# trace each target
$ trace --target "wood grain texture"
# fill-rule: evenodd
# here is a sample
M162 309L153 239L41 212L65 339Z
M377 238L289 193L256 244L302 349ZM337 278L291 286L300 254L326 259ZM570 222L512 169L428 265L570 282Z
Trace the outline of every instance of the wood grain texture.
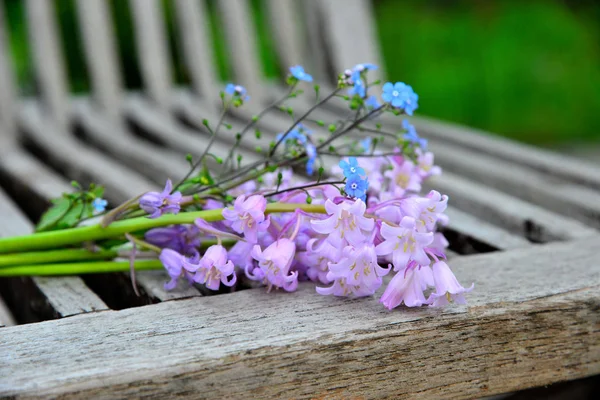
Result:
M545 172L552 176L561 178L571 182L594 188L600 190L600 176L597 165L586 161L503 138L485 131L440 121L415 116L412 120L422 137L448 143L453 143L476 152L518 164L528 166L538 171Z
M445 170L468 178L483 185L491 187L566 216L571 217L596 228L600 228L600 204L597 200L600 196L600 191L570 182L552 175L534 170L533 168L506 161L455 145L430 140L429 150L434 153L436 162Z
M289 67L304 63L303 49L304 41L303 33L300 26L304 24L301 19L300 10L301 5L297 1L291 0L268 0L265 4L265 8L268 14L273 39L277 56L280 62L282 70L287 73Z
M57 396L64 398L248 398L314 398L320 396L331 398L407 398L472 398L593 375L600 372L600 320L599 307L600 269L595 252L600 238L596 237L574 242L550 244L492 254L457 258L453 266L462 283L475 282L476 288L469 297L470 305L436 309L431 308L384 310L375 298L346 299L318 296L308 284L294 294L266 293L264 289L248 290L227 295L196 298L119 311L110 311L0 330L0 395L26 398Z
M464 234L488 245L501 250L505 250L530 246L532 244L521 236L515 234L505 230L472 215L457 209L449 205L445 213L449 218L448 228Z
M595 235L597 231L579 222L571 219L561 214L555 213L531 203L526 202L490 187L486 187L462 177L446 171L440 177L434 177L427 181L425 185L427 189L434 189L449 196L449 202L455 207L476 216L485 221L496 225L536 242L545 242L555 240L566 240L588 236Z
M136 274L136 280L141 287L145 290L146 294L153 298L157 299L161 301L177 300L192 297L197 297L202 295L196 288L181 280L178 285L174 290L168 291L164 289L164 284L170 280L166 272L167 271L138 271Z

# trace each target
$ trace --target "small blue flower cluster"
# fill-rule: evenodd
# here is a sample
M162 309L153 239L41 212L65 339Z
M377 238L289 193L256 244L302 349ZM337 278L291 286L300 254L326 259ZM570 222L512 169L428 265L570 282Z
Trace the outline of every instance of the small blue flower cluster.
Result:
M358 160L354 157L350 157L347 162L343 160L339 163L340 168L341 168L346 179L345 191L348 196L361 199L362 201L366 201L366 193L368 189L368 180L366 177L366 173L364 169L358 165Z
M314 172L314 166L317 156L316 146L310 141L309 137L312 131L308 129L302 124L298 123L295 128L285 135L284 139L286 143L294 144L302 146L308 158L306 166L307 174L312 175ZM277 135L276 140L278 142L282 139L284 134L281 133Z

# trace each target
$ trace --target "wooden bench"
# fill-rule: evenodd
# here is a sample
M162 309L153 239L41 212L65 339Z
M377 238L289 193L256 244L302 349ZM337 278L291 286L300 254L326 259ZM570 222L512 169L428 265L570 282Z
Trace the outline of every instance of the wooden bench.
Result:
M47 277L0 279L0 325L8 325L0 330L0 397L124 398L371 398L375 397L464 398L481 397L600 374L600 267L596 251L600 243L600 167L463 127L415 117L416 128L427 139L445 173L429 185L450 196L450 223L445 231L451 243L453 269L462 283L476 282L467 306L452 306L442 310L425 308L386 310L373 298L351 300L317 296L309 284L293 294L269 293L260 287L209 297L192 287L165 293L165 273L140 273L137 279L143 296L135 297L125 274L54 278ZM76 0L76 9L85 58L93 89L91 96L71 97L67 88L66 73L52 0L25 0L27 26L40 96L21 99L16 93L8 46L5 15L0 15L0 236L28 233L50 199L70 189L69 180L104 183L110 203L115 204L186 173L185 153L201 154L207 138L201 119L216 120L219 84L215 70L205 2L191 0L173 0L177 41L192 84L187 88L174 88L164 19L159 0L132 0L119 6L130 6L144 92L128 94L122 84L111 17L105 0ZM330 71L340 71L362 61L381 64L372 23L370 4L367 0L263 0L278 60L282 67L302 63L320 80L335 82ZM239 121L247 120L284 90L263 80L248 0L218 0L216 4L236 81L247 87L253 99L234 116ZM288 119L274 113L258 122L265 143L290 124ZM321 119L333 120L344 111L333 106L320 112ZM217 146L222 150L233 142L225 136ZM301 110L310 106L300 101L294 106Z

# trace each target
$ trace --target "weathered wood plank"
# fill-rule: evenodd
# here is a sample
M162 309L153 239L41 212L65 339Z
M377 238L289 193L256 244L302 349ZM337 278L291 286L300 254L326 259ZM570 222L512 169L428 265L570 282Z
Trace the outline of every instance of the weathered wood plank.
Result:
M598 237L573 242L549 244L504 252L459 258L452 262L460 280L477 285L469 297L470 305L437 310L432 308L384 310L374 297L352 300L318 296L311 286L302 286L296 294L266 293L264 289L248 290L221 296L204 297L3 329L0 333L0 394L31 398L44 396L126 398L144 395L148 398L257 397L313 398L320 395L339 397L435 397L472 398L592 375L600 372L600 323L597 312L600 271L596 253ZM66 341L63 337L77 337L77 341Z
M178 180L188 172L189 166L181 155L162 146L154 144L135 136L121 124L115 124L106 115L98 113L87 99L78 99L73 102L74 118L84 129L86 138L92 142L96 147L108 153L133 170L145 175L151 179L159 185L163 185L167 179Z
M0 148L4 147L6 143L15 139L15 123L14 119L15 101L14 102L15 94L14 75L11 69L11 63L8 38L6 36L6 31L4 14L4 10L0 7Z
M210 45L211 41L211 36L208 24L208 14L204 2L200 2L193 0L177 0L174 5L175 7L179 30L179 37L186 66L191 78L191 85L195 92L207 99L208 104L218 104L220 100L218 95L219 89L216 84L217 80L217 74L215 70L214 54Z
M218 0L219 14L221 18L224 29L225 38L229 48L229 55L231 67L237 84L245 86L252 97L254 104L258 105L263 103L264 91L262 90L263 76L259 61L256 41L257 39L257 32L253 23L251 9L247 0Z
M452 143L479 153L491 156L520 165L525 165L534 169L565 180L569 182L580 184L600 190L600 176L597 165L589 162L514 141L494 135L484 131L430 119L416 117L412 119L421 136L445 143Z
M87 181L101 182L106 188L106 198L113 203L119 203L125 201L149 190L155 189L157 185L131 170L122 166L90 147L85 146L65 135L49 120L41 115L40 109L35 102L28 102L22 107L20 117L20 124L28 138L47 153L48 161L58 166L72 179Z
M166 109L172 82L172 73L166 38L165 28L160 1L156 0L130 0L130 5L135 26L134 30L140 67L143 81L148 96L162 108Z
M12 326L16 324L16 322L10 311L4 302L1 296L0 298L0 328L7 326Z
M68 122L67 83L65 75L65 68L57 30L54 12L54 2L49 1L27 0L25 3L27 12L29 40L32 50L31 54L33 59L34 68L44 103L55 122L60 128L60 133L64 132Z
M366 0L331 0L318 3L323 14L323 29L328 47L325 52L331 57L331 61L336 74L341 73L346 69L360 63L373 63L382 68L384 67L380 56L372 12L370 1ZM379 70L381 76L385 75L384 70ZM336 79L334 75L330 80Z
M88 288L81 279L77 277L59 278L54 278L32 277L33 281L45 297L54 310L57 316L64 317L82 313L109 309L97 295ZM4 192L0 189L0 229L0 237L27 234L32 231L32 224L12 202Z
M169 278L165 271L140 271L136 273L136 280L143 288L146 292L146 294L161 301L177 300L192 297L196 297L201 296L201 293L194 287L183 281L179 282L178 287L170 291L164 290L164 284L169 281Z
M77 5L79 24L83 35L85 57L93 86L93 96L104 112L113 122L119 121L120 109L122 82L120 71L118 67L115 38L108 8L109 4L103 0L78 0Z
M532 244L524 238L516 235L487 222L482 219L459 210L449 205L445 213L449 218L448 228L469 236L490 246L502 250L525 247Z
M451 204L455 207L478 217L483 220L501 227L536 242L543 242L555 240L566 240L588 236L595 235L596 231L579 222L557 213L552 212L504 193L491 187L486 187L446 171L439 177L434 177L427 181L425 186L429 189L435 189L449 196Z
M447 171L463 176L487 186L497 189L553 211L576 219L588 225L600 228L600 204L597 200L600 192L583 186L571 183L556 177L513 162L505 161L451 144L444 144L432 141L429 146L430 150L434 152L436 162Z
M296 1L292 0L268 0L265 4L265 8L268 13L276 51L282 70L287 73L287 68L304 63L303 48L303 33L300 28L302 24L300 12L301 5Z

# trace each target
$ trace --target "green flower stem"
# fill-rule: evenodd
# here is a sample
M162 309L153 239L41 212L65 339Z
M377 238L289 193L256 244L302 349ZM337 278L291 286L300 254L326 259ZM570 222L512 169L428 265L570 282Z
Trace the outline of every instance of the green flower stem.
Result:
M68 275L76 275L90 273L129 272L130 268L130 261L115 262L107 261L105 262L99 261L94 262L74 263L50 264L17 266L4 268L0 268L0 277L25 276L45 276ZM134 262L135 271L146 270L159 270L164 268L159 260L143 260Z
M60 250L40 251L36 252L20 253L0 255L0 269L11 266L24 265L45 264L59 262L86 261L97 260L109 260L118 256L117 250L108 250L92 251L85 249L62 249Z
M164 215L155 219L141 217L118 221L104 228L99 224L56 231L36 233L28 235L0 239L0 254L57 248L63 246L76 244L88 241L93 241L120 236L127 233L145 230L152 228L177 224L192 224L198 217L210 222L223 220L222 209L215 209L192 212L185 212L174 215ZM266 213L294 212L298 208L310 213L325 213L324 206L308 204L273 203L267 205Z

